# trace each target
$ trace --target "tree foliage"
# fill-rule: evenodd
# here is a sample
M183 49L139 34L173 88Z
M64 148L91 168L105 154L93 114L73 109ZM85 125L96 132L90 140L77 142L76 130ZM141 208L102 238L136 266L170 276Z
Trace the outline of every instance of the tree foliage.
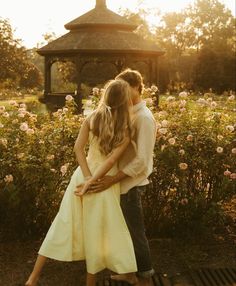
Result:
M40 86L42 82L40 73L38 69L31 63L28 57L26 48L22 46L20 41L14 38L12 28L8 20L0 18L0 80L1 86L6 87L15 87L19 86L24 87L28 87L30 88Z
M142 36L146 35L146 38L153 40L154 39L159 46L167 52L160 62L160 71L161 87L177 87L177 90L186 85L182 82L188 83L188 87L205 90L211 88L218 92L229 89L236 89L235 84L235 42L236 38L235 19L227 8L218 0L198 0L180 12L173 12L162 15L156 15L157 19L157 23L155 29L155 33L151 33L146 20L147 11L141 10L136 14L126 10L124 15L139 25L139 28L135 31Z

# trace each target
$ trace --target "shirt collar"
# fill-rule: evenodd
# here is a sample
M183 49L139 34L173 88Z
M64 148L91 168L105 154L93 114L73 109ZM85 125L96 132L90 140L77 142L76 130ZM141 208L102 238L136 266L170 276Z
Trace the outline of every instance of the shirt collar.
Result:
M133 112L135 113L141 109L141 108L146 107L146 102L143 100L137 104L136 103L133 107Z

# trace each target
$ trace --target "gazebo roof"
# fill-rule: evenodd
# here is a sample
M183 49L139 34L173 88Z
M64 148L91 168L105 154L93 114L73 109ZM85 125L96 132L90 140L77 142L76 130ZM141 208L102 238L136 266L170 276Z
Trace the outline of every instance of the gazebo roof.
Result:
M134 30L137 26L125 18L113 12L106 7L106 0L96 0L96 7L88 12L65 25L66 29L70 30L70 32L60 37L38 50L38 53L42 55L74 54L79 53L79 54L90 53L125 53L152 54L159 55L163 54L156 44L144 39L135 33Z
M66 24L65 27L68 30L74 30L86 28L91 28L95 25L97 26L104 27L108 26L114 29L120 28L123 30L128 30L132 31L138 27L130 21L124 17L121 16L108 9L107 8L106 3L104 0L100 1L98 0L95 8L89 11L81 16Z

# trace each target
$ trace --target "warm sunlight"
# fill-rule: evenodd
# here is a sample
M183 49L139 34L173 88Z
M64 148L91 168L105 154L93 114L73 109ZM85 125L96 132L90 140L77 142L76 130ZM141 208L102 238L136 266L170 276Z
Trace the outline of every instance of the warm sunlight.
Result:
M215 286L236 285L236 139L236 91L235 0L0 0L0 253L0 285L49 286L73 286L123 285L152 286L156 285Z
M0 17L8 18L15 30L16 37L21 38L27 47L32 47L42 40L42 35L48 32L54 32L58 36L65 33L64 24L76 18L94 7L95 3L95 0L86 0L88 1L76 0L58 1L54 0L46 1L48 0L43 0L36 5L34 1L26 0L17 1L13 0L3 1L1 5L1 12ZM129 9L136 12L138 8L144 8L148 9L150 14L147 19L151 24L155 24L157 20L155 13L159 10L163 13L170 11L179 11L189 4L195 2L192 0L177 0L173 1L153 0L107 0L107 4L108 8L118 13L120 9ZM233 15L235 12L235 5L234 0L220 0L232 11Z

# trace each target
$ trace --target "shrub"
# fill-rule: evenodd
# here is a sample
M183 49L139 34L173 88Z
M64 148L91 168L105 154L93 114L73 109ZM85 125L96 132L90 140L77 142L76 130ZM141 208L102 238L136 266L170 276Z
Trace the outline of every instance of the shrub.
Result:
M76 165L73 152L73 146L83 118L81 116L73 114L74 102L67 102L67 107L52 114L41 114L37 115L26 110L25 104L18 105L15 101L10 101L10 105L7 111L1 112L0 139L0 213L0 226L8 232L8 236L36 234L45 231L58 209L61 198L72 172Z
M207 94L205 98L194 100L187 98L187 93L182 92L179 97L170 96L161 100L159 110L153 109L158 128L156 145L154 152L154 171L151 177L152 187L143 196L145 217L148 233L152 235L162 232L171 234L196 228L199 232L204 226L220 223L223 218L221 208L221 204L231 198L236 192L236 156L235 115L233 108L236 100L232 97L223 105L215 102ZM3 236L22 236L43 235L57 212L63 194L71 176L77 165L73 151L73 147L84 116L74 114L75 104L69 95L65 107L51 114L43 113L37 115L28 111L25 105L10 101L7 108L0 106L0 223ZM148 104L152 104L152 99L147 97ZM98 101L94 100L93 105Z
M235 178L236 174L236 145L235 114L230 112L231 107L235 102L228 102L229 112L217 110L219 105L210 98L194 101L187 99L168 97L161 105L162 111L155 114L157 121L158 130L154 156L154 171L151 177L153 188L146 193L145 197L146 209L146 219L149 232L152 233L171 230L172 234L177 230L180 232L187 229L200 231L204 226L220 223L222 218L221 203L230 199L236 192L236 182Z

